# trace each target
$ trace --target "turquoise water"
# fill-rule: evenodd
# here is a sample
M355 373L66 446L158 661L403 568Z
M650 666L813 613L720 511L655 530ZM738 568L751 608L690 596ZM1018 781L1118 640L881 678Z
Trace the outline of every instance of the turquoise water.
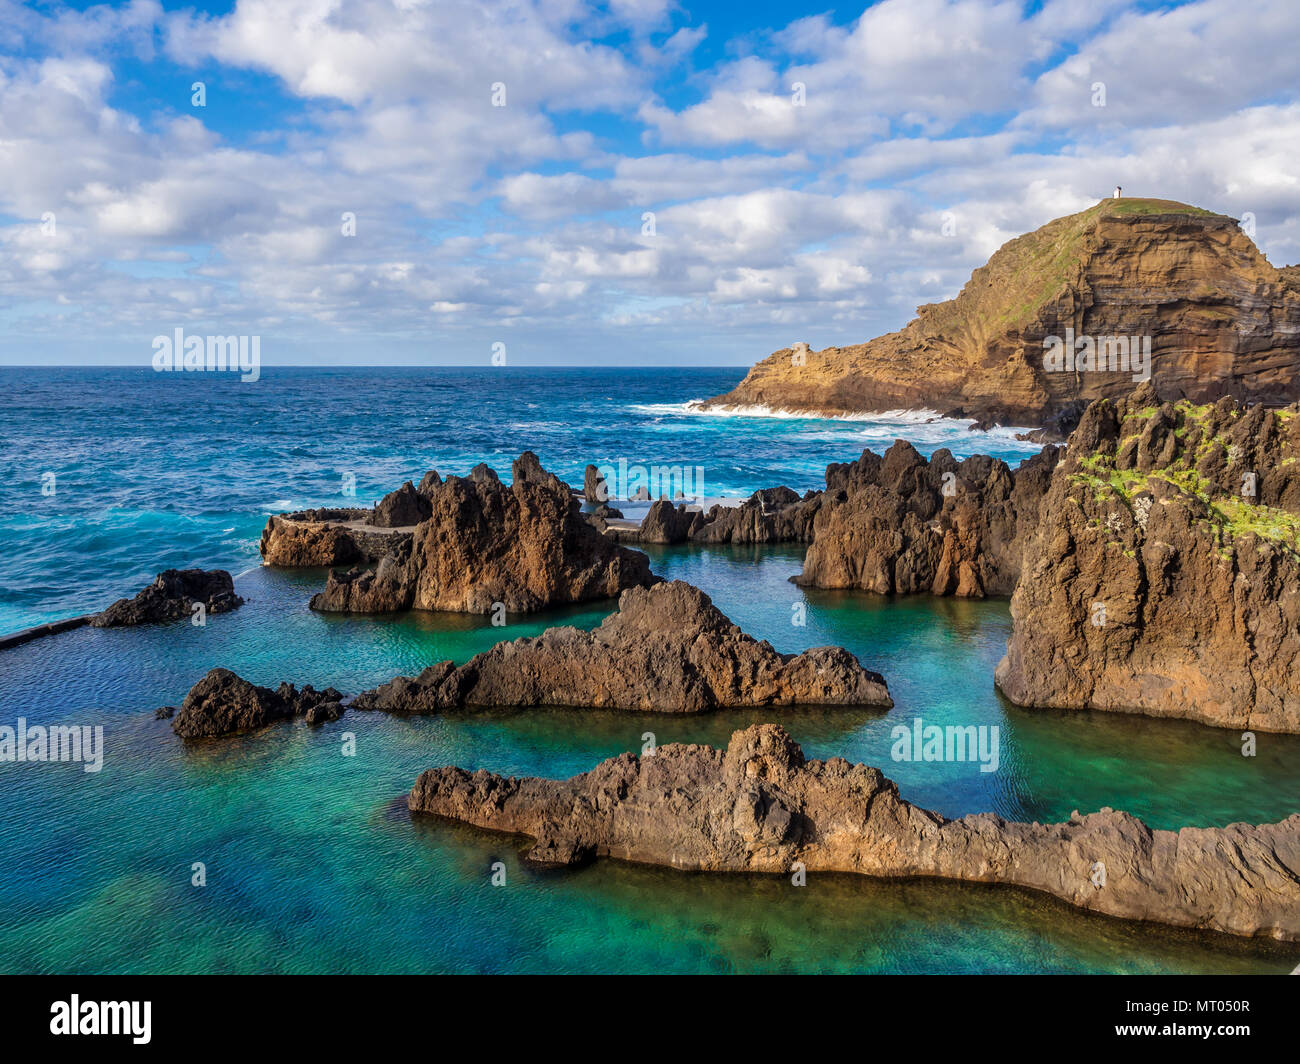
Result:
M307 478L290 452L300 449L322 467L337 443L303 406L287 403L302 438L262 450L211 403L198 409L197 443L181 433L163 449L114 443L127 412L80 420L85 461L112 471L102 494L131 504L145 533L85 495L55 515L29 511L9 524L4 607L26 622L53 616L67 593L97 604L119 592L122 572L149 574L167 557L193 564L228 560L247 605L198 629L185 625L106 631L83 629L0 653L0 722L103 724L107 747L103 772L87 775L76 765L0 764L0 968L6 971L400 971L971 971L1286 972L1300 962L1300 948L1125 923L1076 912L1051 899L1000 888L813 875L802 889L781 878L694 875L603 861L577 872L537 872L519 862L522 841L407 816L402 797L422 769L449 762L506 773L566 776L642 743L640 737L725 744L733 729L776 716L813 757L838 755L882 766L909 799L952 816L989 809L1009 818L1057 819L1108 805L1136 812L1155 827L1275 820L1300 808L1300 737L1260 735L1258 757L1242 758L1235 734L1180 722L1018 710L999 699L990 680L1010 629L1006 603L903 599L800 590L787 582L802 560L798 548L649 548L655 572L701 585L740 626L786 651L838 642L887 676L896 708L731 712L693 719L572 711L506 711L413 719L354 713L317 730L296 722L222 742L185 746L151 712L178 699L212 665L225 665L256 681L330 683L349 693L445 657L461 661L499 639L534 633L550 623L598 624L608 607L570 609L493 628L480 618L425 614L391 619L323 617L305 606L325 574L252 568L265 500L320 501L330 472ZM834 441L802 439L800 423L645 414L683 423L675 440L684 454L734 464L736 489L798 479ZM995 724L1001 729L1001 769L981 774L975 764L893 763L889 728L918 716L932 723ZM680 403L712 388L686 373L675 392L649 376L624 384L626 406ZM374 488L416 473L439 444L413 455L390 454ZM641 415L612 407L591 431L614 439ZM208 531L227 520L238 530L207 556L189 518ZM43 447L72 438L72 413L49 414ZM845 434L837 459L861 449L852 434L880 428L828 422L824 432ZM382 449L380 430L357 421L347 447ZM93 533L57 534L99 516L111 531L97 550ZM533 446L565 473L582 468L594 442L562 461ZM507 886L490 886L489 869L498 859L507 865ZM224 478L216 458L221 449L245 477ZM397 453L399 429L369 412ZM807 627L790 624L794 602L807 604ZM207 886L191 886L193 863L206 865ZM473 440L455 441L467 469ZM157 485L180 492L170 510ZM343 756L345 734L355 735L355 756ZM6 436L6 461L23 456Z

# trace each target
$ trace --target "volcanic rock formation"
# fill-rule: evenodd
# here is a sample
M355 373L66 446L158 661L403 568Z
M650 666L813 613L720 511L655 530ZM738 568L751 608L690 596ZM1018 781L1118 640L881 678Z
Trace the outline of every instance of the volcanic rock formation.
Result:
M279 720L302 716L311 724L337 719L343 712L340 693L331 687L319 692L307 684L300 690L285 682L275 690L254 685L227 669L214 667L192 688L171 721L176 734L187 739L214 737L263 726Z
M918 317L901 330L858 345L812 352L784 349L754 366L738 387L706 404L724 407L754 406L831 414L927 408L990 423L1037 425L1078 401L1124 395L1139 378L1129 371L1046 372L1043 341L1051 335L1150 337L1155 385L1162 398L1209 402L1225 394L1281 405L1300 397L1300 279L1294 269L1275 270L1231 218L1163 199L1110 199L1008 242L977 270L955 300L918 307Z
M235 610L245 601L235 594L231 575L225 570L169 569L160 573L151 584L131 599L119 599L101 613L92 616L89 621L92 626L104 628L168 622L191 617L195 603L202 604L206 613L213 614Z
M632 588L621 593L618 610L591 632L569 627L548 628L542 635L499 644L457 668L449 661L429 667L414 679L401 677L356 698L354 708L403 713L432 713L465 706L570 706L671 713L696 713L727 707L810 704L892 706L883 678L862 668L854 656L839 647L816 648L797 655L779 654L766 641L758 642L729 621L702 591L676 580L649 588Z
M419 496L429 501L430 515L418 524L409 540L402 542L373 569L331 573L326 589L312 598L312 609L337 612L387 612L416 609L485 613L501 602L507 612L529 612L560 604L613 597L626 588L654 583L646 556L610 542L580 516L578 502L566 484L542 468L535 454L526 451L513 465L513 483L506 488L490 468L479 465L468 478L452 476L434 484L427 476Z
M1003 692L1017 704L1076 709L1112 709L1186 718L1233 728L1300 733L1300 405L1273 412L1259 405L1247 409L1227 397L1211 405L1162 403L1147 383L1126 400L1094 402L1075 431L1044 501L1040 525L1028 543L1020 582L1012 599L1013 635L995 676Z
M880 457L867 449L856 462L828 466L826 490L812 522L811 542L797 584L823 588L855 588L883 594L927 593L965 597L1011 594L1020 573L1022 553L1038 521L1039 511L1059 450L1051 445L1013 471L1002 461L978 454L959 462L945 449L937 450L928 462L908 442L899 440Z
M1055 824L1008 822L988 812L952 820L909 804L879 770L843 760L806 761L799 746L776 724L762 724L734 733L727 751L697 745L667 744L645 758L623 753L570 780L522 779L447 767L423 772L408 796L409 810L533 838L529 860L569 866L599 855L687 870L788 874L797 861L809 872L848 872L880 877L923 876L1014 885L1051 894L1077 907L1129 919L1289 940L1300 938L1300 814L1272 825L1154 831L1129 814L1107 810Z

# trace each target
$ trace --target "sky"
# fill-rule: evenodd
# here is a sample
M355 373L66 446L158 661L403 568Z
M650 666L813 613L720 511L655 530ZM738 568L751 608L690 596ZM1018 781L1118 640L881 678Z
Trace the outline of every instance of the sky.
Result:
M1182 5L1094 1L888 0L871 4L538 0L258 0L179 6L148 0L96 5L0 2L0 364L148 364L158 334L258 335L264 364L484 364L503 351L508 365L745 365L798 341L820 347L856 343L905 325L920 304L954 297L973 269L1008 239L1092 204L1122 184L1126 195L1172 198L1251 221L1256 243L1276 266L1300 261L1300 3L1292 0L1200 0Z

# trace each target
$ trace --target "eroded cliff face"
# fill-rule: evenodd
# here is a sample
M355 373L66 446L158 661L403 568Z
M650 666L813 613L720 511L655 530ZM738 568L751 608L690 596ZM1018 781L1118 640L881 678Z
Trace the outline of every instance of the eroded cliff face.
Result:
M488 467L478 467L469 478L426 476L418 495L428 506L428 516L372 569L332 572L325 590L312 598L312 609L334 612L389 612L415 609L486 613L500 602L508 612L531 612L555 605L616 597L623 589L656 583L645 554L618 546L598 533L579 513L579 504L566 484L542 468L535 454L526 451L513 465L513 483L506 487Z
M1058 448L1050 446L1012 471L1002 460L976 455L959 462L945 449L937 450L928 462L908 442L899 440L882 457L867 449L857 461L827 467L827 487L812 524L812 538L797 585L865 590L883 594L925 593L969 597L1011 594L1019 576L1024 546L1037 524L1039 509L1057 459Z
M797 861L809 872L847 872L883 877L925 876L1014 885L1052 894L1074 906L1125 918L1290 940L1300 939L1300 815L1273 825L1155 831L1128 814L1107 809L1058 824L1014 823L986 813L950 820L906 802L880 770L838 758L810 762L780 725L762 724L734 733L727 749L677 744L662 746L651 756L621 755L569 780L521 779L449 767L424 771L408 795L409 810L533 838L529 860L570 866L599 855L690 870L791 874Z
M995 678L1005 694L1018 705L1130 711L1261 731L1300 732L1300 415L1296 406L1277 411L1240 405L1228 397L1212 405L1162 403L1148 384L1123 401L1100 401L1088 409L1054 475L1011 605L1015 629Z
M749 406L837 414L901 409L931 409L1004 424L1037 425L1079 402L1125 395L1139 380L1132 371L1047 372L1044 368L1044 340L1052 335L1150 337L1152 379L1161 398L1203 402L1230 395L1281 405L1300 398L1300 283L1293 268L1274 269L1232 219L1168 200L1108 200L1007 243L976 271L955 300L918 307L918 317L901 330L858 345L807 352L785 349L757 364L735 390L709 401L710 406Z

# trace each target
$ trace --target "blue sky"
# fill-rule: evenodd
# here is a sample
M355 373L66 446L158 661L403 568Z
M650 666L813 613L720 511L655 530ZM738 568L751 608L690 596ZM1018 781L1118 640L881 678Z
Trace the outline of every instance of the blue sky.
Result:
M1166 4L890 0L868 5L712 4L641 0L481 3L456 0L261 0L179 7L154 1L111 5L0 3L0 362L148 364L153 336L173 332L259 334L266 363L480 364L501 341L512 364L747 364L795 341L846 345L903 326L918 304L946 298L1006 239L1095 202L1119 182L1128 194L1170 197L1252 220L1257 243L1276 265L1300 261L1300 113L1295 56L1300 9L1292 0Z

